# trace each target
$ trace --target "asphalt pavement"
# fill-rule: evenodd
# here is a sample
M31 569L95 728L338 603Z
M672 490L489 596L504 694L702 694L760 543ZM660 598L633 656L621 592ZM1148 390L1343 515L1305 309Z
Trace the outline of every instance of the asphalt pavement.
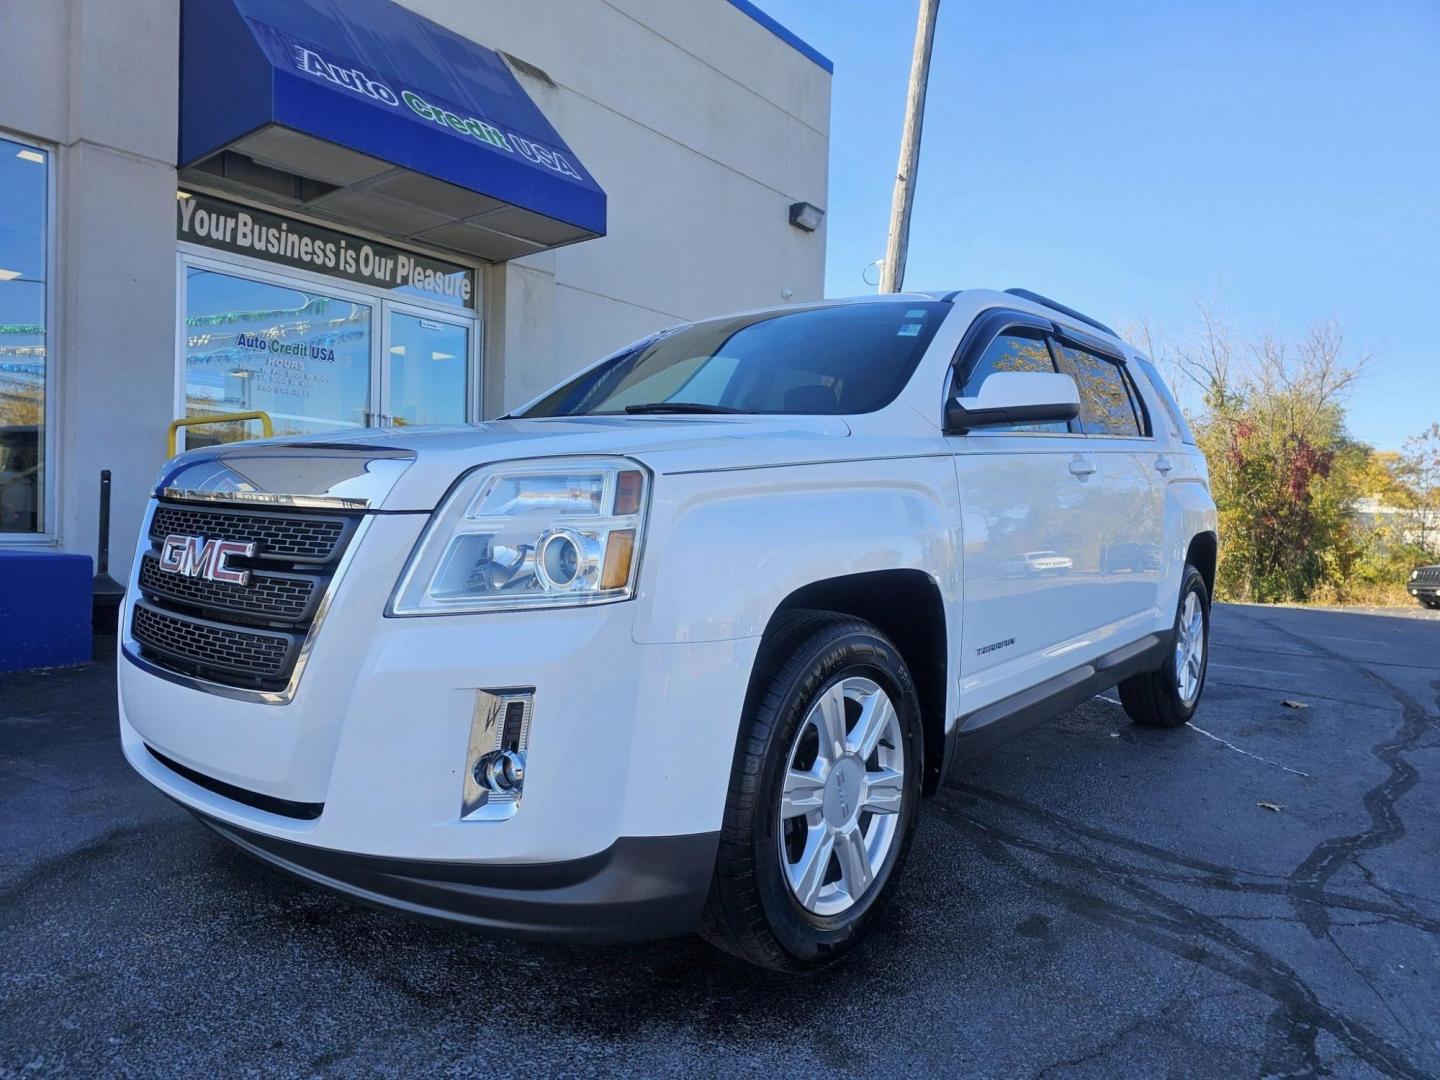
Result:
M1168 732L1131 727L1109 692L977 762L925 808L900 891L868 945L842 967L804 978L766 973L719 955L694 938L623 948L560 947L500 941L367 908L270 871L217 839L128 771L116 743L111 664L0 678L0 1076L659 1074L1093 1076L1440 1075L1440 614L1411 609L1371 613L1223 605L1216 609L1207 696L1192 726Z

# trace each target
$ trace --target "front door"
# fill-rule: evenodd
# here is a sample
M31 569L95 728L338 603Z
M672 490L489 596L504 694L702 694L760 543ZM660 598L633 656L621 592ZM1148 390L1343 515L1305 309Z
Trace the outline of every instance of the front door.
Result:
M959 664L963 711L969 713L1078 666L1102 619L1093 600L1102 580L1103 492L1099 466L1084 435L1063 423L994 426L947 438L954 455L962 512L965 615ZM1056 371L1043 321L1018 316L961 360L961 394L974 395L985 378L995 371Z

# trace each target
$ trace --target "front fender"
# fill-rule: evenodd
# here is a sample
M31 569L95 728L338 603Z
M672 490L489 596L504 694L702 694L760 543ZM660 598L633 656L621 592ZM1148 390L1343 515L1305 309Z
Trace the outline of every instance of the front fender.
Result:
M960 611L959 514L954 472L948 454L656 475L633 634L639 643L703 642L760 636L781 601L801 586L830 578L878 570L911 569L926 572L941 590L948 613ZM958 626L949 626L949 640L959 641Z

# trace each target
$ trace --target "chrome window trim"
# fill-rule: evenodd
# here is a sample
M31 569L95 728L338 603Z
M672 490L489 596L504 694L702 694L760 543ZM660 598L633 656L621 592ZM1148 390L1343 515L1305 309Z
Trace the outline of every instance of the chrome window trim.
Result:
M374 516L366 515L359 523L319 603L286 687L279 691L252 690L228 685L169 670L142 657L130 631L133 609L140 593L138 578L141 561L138 551L130 576L120 622L120 651L129 662L146 673L184 687L230 699L269 705L287 705L294 699L317 637L332 605L334 597L371 525ZM140 546L147 546L151 523L159 502L152 498L141 526Z

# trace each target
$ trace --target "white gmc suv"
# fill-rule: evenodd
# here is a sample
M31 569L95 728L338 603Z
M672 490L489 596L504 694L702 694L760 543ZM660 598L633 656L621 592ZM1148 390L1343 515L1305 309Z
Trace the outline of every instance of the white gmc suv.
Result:
M1203 690L1218 536L1205 463L1156 369L1099 322L1019 290L897 295L747 313L669 329L609 357L504 419L459 429L390 429L193 450L166 465L147 513L123 616L118 677L122 747L134 769L216 832L258 858L361 900L527 937L615 942L698 930L719 946L763 966L803 970L838 959L859 941L900 874L921 801L956 763L1115 684L1134 722L1170 727L1190 718Z

